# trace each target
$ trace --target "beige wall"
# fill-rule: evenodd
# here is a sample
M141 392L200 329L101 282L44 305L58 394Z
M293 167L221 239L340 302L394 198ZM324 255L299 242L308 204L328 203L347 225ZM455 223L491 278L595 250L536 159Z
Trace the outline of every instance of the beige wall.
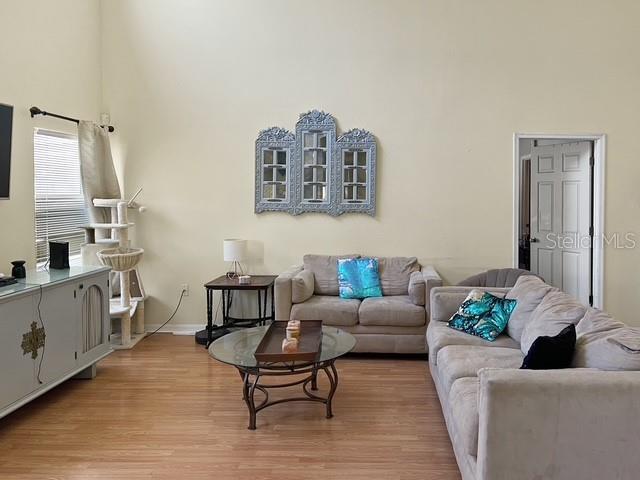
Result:
M151 296L148 324L166 320L184 282L192 289L175 321L190 324L204 322L203 282L224 271L221 247L223 237L247 237L261 259L253 261L251 272L277 272L300 259L305 252L359 252L377 255L417 255L423 263L433 263L450 283L488 267L510 266L512 255L512 138L514 132L607 133L606 229L609 233L639 231L640 201L637 184L640 173L636 142L640 99L640 59L638 55L640 6L636 1L372 1L152 1L103 1L104 104L117 128L114 142L129 194L142 185L148 212L137 218L137 242L147 250L142 273ZM315 107L335 114L340 128L363 127L375 133L379 141L378 210L377 217L263 214L253 214L254 140L259 129L274 125L293 129L298 114ZM640 250L606 250L605 306L630 323L639 324Z
M43 127L70 132L77 131L74 124L54 119L39 117L31 120L28 109L34 105L49 111L92 119L98 119L101 97L100 22L99 0L82 1L68 0L22 0L18 1L0 0L0 102L14 105L11 184L11 200L0 200L0 272L10 274L10 260L26 259L32 268L35 260L34 219L33 141L33 127Z

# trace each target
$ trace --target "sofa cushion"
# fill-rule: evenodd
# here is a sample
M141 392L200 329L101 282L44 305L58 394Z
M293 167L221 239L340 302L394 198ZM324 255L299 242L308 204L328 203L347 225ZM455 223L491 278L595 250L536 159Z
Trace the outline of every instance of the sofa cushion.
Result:
M392 295L407 295L411 272L420 271L420 266L416 257L379 257L379 272L383 295L387 296Z
M520 348L518 343L505 334L498 336L495 341L489 342L479 337L474 336L452 329L445 322L429 322L427 330L427 338L429 354L432 361L436 364L438 363L438 352L443 348L449 345L478 346L491 348L500 347L515 349L519 350Z
M513 268L502 268L500 269L493 269L474 275L463 280L456 285L461 286L484 287L505 287L510 288L514 286L518 278L523 275L532 275L531 271Z
M426 302L426 282L422 272L421 271L411 272L410 279L408 288L408 292L412 302L416 305L424 306Z
M342 299L336 296L323 296L315 295L305 302L293 305L291 311L291 319L298 320L322 320L324 324L334 326L349 326L358 324L358 310L360 306L360 300L354 299Z
M547 284L537 276L531 275L522 275L517 280L514 286L506 295L506 299L514 299L518 301L516 307L511 316L507 325L506 332L510 337L519 342L521 341L522 333L525 327L530 320L533 312L543 300L546 295L552 291L558 291L558 289Z
M366 325L405 326L421 326L426 324L426 312L425 308L414 304L408 295L397 295L388 297L377 297L367 298L363 300L360 306L358 315L360 325Z
M572 366L577 367L597 368L604 370L640 370L640 328L627 326L621 322L616 320L605 312L596 309L590 308L583 319L579 322L576 328L577 334L576 348Z
M445 391L448 392L455 381L461 378L468 377L476 377L479 370L486 367L503 368L519 368L523 361L524 356L519 349L499 347L493 348L486 346L473 346L449 345L439 350L437 357L437 363L438 375Z
M478 444L479 422L478 396L479 386L479 380L475 377L469 377L457 380L451 387L449 399L451 421L468 454L473 456L477 456Z
M314 294L319 295L339 295L338 272L337 267L338 259L345 258L356 258L360 256L358 254L333 256L329 255L318 255L308 254L303 256L303 263L304 269L312 272L314 276Z
M293 303L301 303L306 301L313 295L314 289L314 280L313 273L307 270L302 270L291 278L292 300Z
M533 312L530 320L525 327L523 331L520 343L522 352L526 354L535 340L541 336L555 336L566 327L571 324L576 325L584 316L586 312L586 307L579 303L577 299L561 291L552 291L546 295L540 304Z

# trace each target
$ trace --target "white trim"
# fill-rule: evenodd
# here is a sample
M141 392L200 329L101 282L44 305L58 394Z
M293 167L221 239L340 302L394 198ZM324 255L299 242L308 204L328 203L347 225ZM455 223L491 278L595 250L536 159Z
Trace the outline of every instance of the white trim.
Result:
M605 208L605 176L606 154L606 134L556 134L514 133L513 142L514 175L513 180L513 232L512 255L514 267L518 268L518 249L520 214L519 210L520 186L520 161L519 144L521 139L558 139L594 141L594 169L593 190L594 204L593 219L594 223L593 264L592 274L593 282L593 306L602 309L604 304L604 260Z
M207 325L201 324L168 324L159 330L158 333L171 333L174 335L194 335L198 331L205 329ZM162 324L145 324L145 332L150 333L156 331Z

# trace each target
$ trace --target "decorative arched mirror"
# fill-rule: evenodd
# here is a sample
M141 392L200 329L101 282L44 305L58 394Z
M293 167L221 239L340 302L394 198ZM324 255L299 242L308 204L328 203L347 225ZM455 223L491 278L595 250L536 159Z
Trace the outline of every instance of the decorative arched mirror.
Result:
M349 212L375 215L376 139L369 131L355 128L338 137L335 120L332 115L316 109L300 115L294 134L283 128L275 127L261 131L256 142L256 175L255 210L257 214L266 211L285 211L294 215L310 212L328 213L334 216Z

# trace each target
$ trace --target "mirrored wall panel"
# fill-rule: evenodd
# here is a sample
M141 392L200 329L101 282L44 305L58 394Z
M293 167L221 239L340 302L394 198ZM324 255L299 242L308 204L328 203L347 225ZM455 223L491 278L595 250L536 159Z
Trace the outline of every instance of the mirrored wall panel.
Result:
M336 143L336 155L340 160L339 174L341 178L341 188L338 192L338 202L341 212L356 212L367 213L371 215L375 215L375 186L376 144L374 136L370 132L360 129L353 129L340 136Z
M300 115L294 134L282 128L274 127L261 132L256 142L256 212L273 211L285 211L295 215L308 212L317 212L338 215L348 212L375 214L375 189L376 143L375 138L369 131L354 128L337 138L336 122L332 115L318 110L313 110Z
M265 211L288 211L292 205L292 190L291 186L292 158L295 147L295 138L294 134L284 129L274 127L261 132L256 142L256 178L255 211L259 213Z

